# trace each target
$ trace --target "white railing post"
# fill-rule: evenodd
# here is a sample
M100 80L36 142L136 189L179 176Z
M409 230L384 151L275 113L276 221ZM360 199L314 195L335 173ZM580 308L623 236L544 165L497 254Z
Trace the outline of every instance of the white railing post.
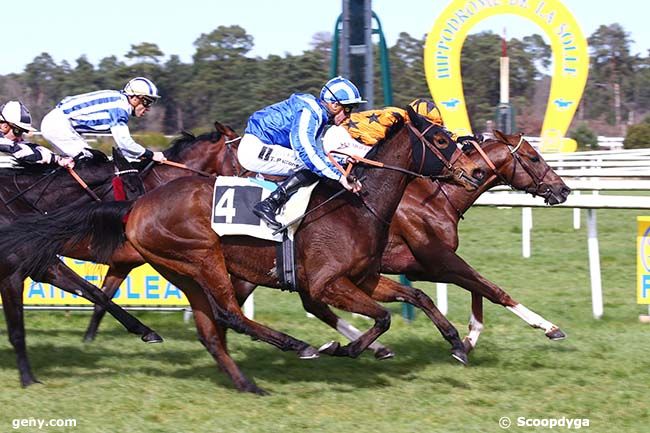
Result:
M532 217L532 208L528 207L522 207L522 256L525 258L529 258L531 255L531 232L533 224Z
M255 294L251 293L244 303L242 307L243 312L246 317L251 320L255 319L254 318L254 295Z
M447 288L447 284L443 283L436 283L436 303L438 308L443 315L446 315L448 311L448 303Z
M588 244L588 252L591 283L592 303L592 307L593 315L596 319L600 319L603 314L603 304L602 287L599 256L599 247L597 235L597 228L596 209L587 209Z

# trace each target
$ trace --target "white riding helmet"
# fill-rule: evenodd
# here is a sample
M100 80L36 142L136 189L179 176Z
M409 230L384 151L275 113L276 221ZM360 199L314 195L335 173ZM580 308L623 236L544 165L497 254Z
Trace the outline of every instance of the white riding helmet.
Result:
M151 98L156 99L160 98L156 85L150 80L144 77L137 77L130 80L125 86L123 90L124 94L131 96L146 96Z
M30 112L25 105L18 101L9 101L0 107L0 121L5 122L31 132L36 131L36 130L31 124L32 120Z
M350 104L356 104L368 102L363 100L357 87L349 80L340 76L331 79L325 84L320 93L320 99L331 103L338 102L345 105Z

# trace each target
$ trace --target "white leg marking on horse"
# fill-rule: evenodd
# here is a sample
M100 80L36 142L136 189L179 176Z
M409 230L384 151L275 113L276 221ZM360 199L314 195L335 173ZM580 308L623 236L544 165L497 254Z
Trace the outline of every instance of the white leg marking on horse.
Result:
M483 323L477 320L472 312L469 323L469 334L467 337L472 348L474 348L476 345L481 332L483 329Z
M362 332L344 320L339 318L336 326L337 331L351 341L355 340L361 336ZM380 342L375 341L368 347L374 351L385 348Z
M536 328L540 328L547 332L556 327L555 326L536 313L533 312L521 304L518 304L513 307L505 307L526 322L531 326Z

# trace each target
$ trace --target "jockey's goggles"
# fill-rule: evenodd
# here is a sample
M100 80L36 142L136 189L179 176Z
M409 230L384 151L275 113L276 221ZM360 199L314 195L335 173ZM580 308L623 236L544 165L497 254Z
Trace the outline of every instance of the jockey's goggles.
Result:
M28 130L24 129L10 123L8 123L11 128L12 132L15 137L19 137L24 134L29 132Z
M142 104L145 108L147 108L154 104L156 100L152 98L144 96L140 96L139 98Z
M345 105L341 104L343 109L344 113L349 115L351 112L357 108L358 108L359 104L349 104Z

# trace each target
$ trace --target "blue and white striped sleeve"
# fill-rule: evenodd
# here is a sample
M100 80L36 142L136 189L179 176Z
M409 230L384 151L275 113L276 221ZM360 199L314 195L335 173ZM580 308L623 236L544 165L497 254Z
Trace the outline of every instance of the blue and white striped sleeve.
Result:
M125 156L132 158L137 158L143 155L146 151L146 149L135 141L131 136L128 126L124 123L120 123L111 127L111 132L118 148L124 152Z
M310 110L303 108L297 115L291 127L290 139L291 145L305 165L313 172L322 177L326 177L335 180L339 180L341 174L333 164L329 161L321 146L317 143L316 135L320 125L318 120Z

